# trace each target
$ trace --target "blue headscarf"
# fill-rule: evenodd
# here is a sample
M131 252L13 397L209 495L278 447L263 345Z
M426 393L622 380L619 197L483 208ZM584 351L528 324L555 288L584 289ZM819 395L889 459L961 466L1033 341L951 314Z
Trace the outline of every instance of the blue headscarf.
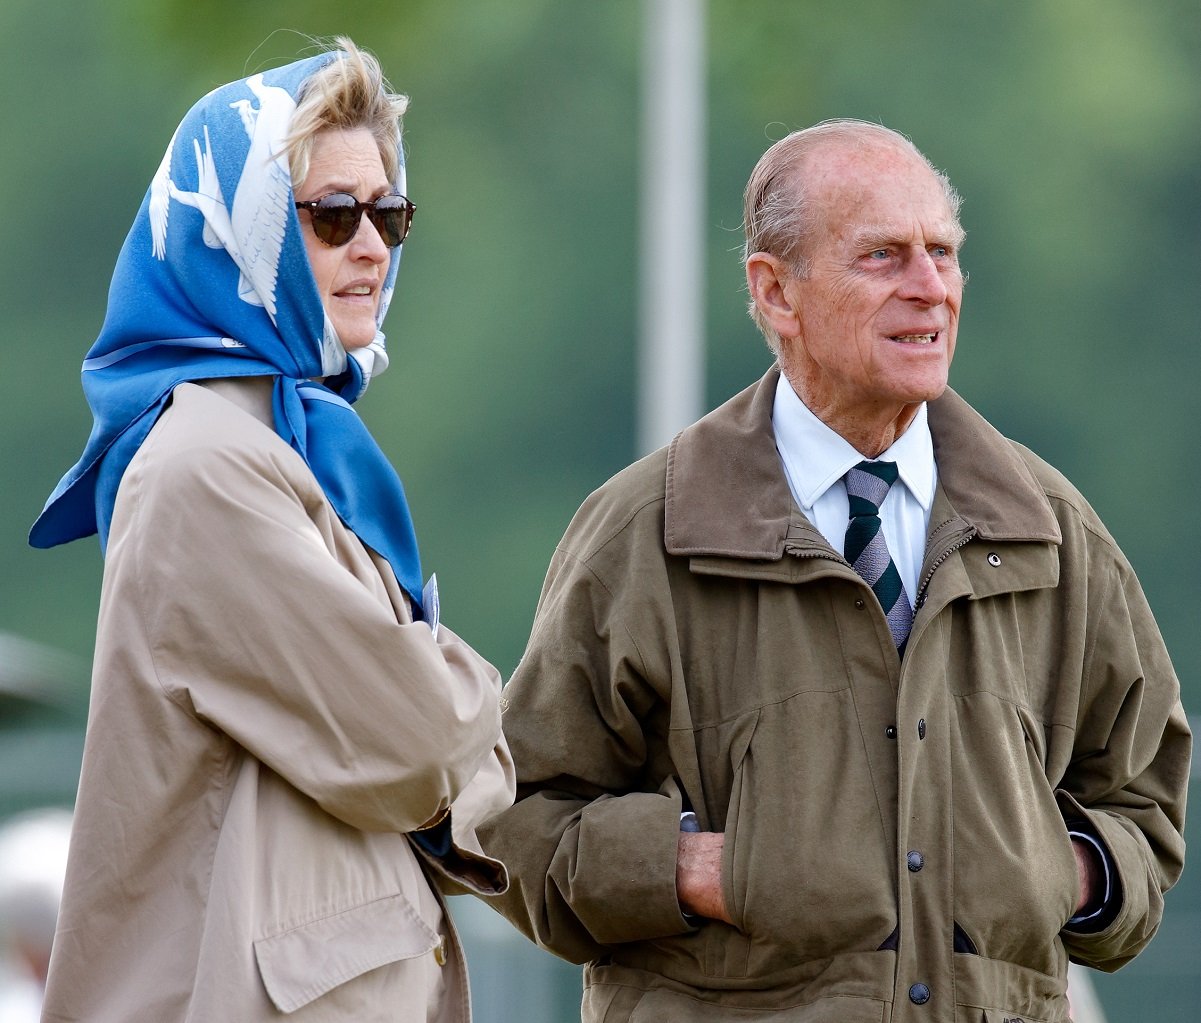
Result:
M62 478L30 532L31 545L45 548L96 533L105 548L120 479L177 385L185 381L244 376L273 376L275 431L306 461L338 515L359 538L388 561L419 616L421 612L421 573L416 540L401 481L351 405L364 392L372 375L388 365L381 331L370 346L347 355L325 313L308 261L283 148L300 88L309 77L341 54L331 51L218 88L197 103L178 126L121 251L113 277L105 322L83 365L83 387L94 416L94 426L80 461ZM394 249L384 283L378 314L382 322L394 287L400 250ZM395 189L404 193L403 153Z

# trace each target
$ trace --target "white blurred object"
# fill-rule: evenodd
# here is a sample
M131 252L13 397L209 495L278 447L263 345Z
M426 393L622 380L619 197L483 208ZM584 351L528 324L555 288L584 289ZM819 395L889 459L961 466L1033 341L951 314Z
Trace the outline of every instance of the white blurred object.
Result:
M1089 975L1086 969L1073 963L1069 964L1068 979L1068 990L1069 1010L1073 1023L1106 1023L1104 1013L1096 994Z
M638 437L640 456L668 443L677 432L696 420L704 410L705 146L706 96L705 32L706 0L644 0L645 32L642 95L640 218L640 262L641 266Z
M0 632L0 697L19 699L41 704L60 705L67 697L66 681L74 679L80 674L81 666L77 659L54 649L10 633Z
M17 1023L38 1018L64 880L72 817L70 812L60 809L40 809L13 817L0 828L0 1022Z
M42 999L42 987L35 981L23 973L19 973L8 964L0 959L0 1020L4 1023L40 1023Z

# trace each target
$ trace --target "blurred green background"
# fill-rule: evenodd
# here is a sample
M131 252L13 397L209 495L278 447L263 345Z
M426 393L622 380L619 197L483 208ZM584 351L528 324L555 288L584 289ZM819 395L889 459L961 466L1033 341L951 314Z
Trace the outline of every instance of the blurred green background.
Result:
M583 496L635 456L639 136L645 0L420 0L354 3L209 0L3 0L0 27L10 54L0 65L0 193L6 214L0 258L6 391L0 409L0 630L63 652L67 690L49 710L0 701L0 815L38 802L71 800L102 563L94 539L44 553L27 549L24 536L50 490L79 454L91 423L79 385L79 363L103 321L108 281L117 251L174 127L192 102L211 87L298 56L308 36L347 34L379 55L395 86L413 97L406 123L410 192L420 209L386 327L394 363L358 407L406 481L427 571L438 571L444 618L509 675L520 656L551 549ZM707 19L706 407L756 379L770 359L746 315L738 250L742 185L762 150L789 130L835 115L873 119L908 133L964 193L970 275L951 383L995 423L1060 467L1092 500L1137 569L1173 654L1189 710L1201 707L1198 548L1179 539L1201 497L1197 450L1198 310L1201 207L1201 6L1194 0L960 0L708 1ZM1109 1019L1193 1020L1201 1000L1201 883L1186 874L1151 951L1115 977L1096 980ZM464 911L482 1021L571 1019L579 980L474 907Z

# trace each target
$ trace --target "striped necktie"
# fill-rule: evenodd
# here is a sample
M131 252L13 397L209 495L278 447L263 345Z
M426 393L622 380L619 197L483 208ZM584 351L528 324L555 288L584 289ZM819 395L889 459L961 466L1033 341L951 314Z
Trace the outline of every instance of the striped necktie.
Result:
M862 461L844 476L849 502L850 518L844 542L844 555L859 575L863 577L877 597L888 621L889 628L898 650L903 650L912 624L913 611L896 567L888 551L879 514L880 507L898 475L896 462Z

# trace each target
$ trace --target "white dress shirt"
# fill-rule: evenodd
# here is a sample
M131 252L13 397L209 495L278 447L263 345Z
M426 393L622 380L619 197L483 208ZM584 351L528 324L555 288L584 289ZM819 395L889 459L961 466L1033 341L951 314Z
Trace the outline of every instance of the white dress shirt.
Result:
M773 427L777 448L795 502L836 551L842 553L849 519L849 502L843 476L866 457L814 415L796 394L782 373L776 389L773 411ZM903 434L875 460L897 462L899 478L887 495L880 510L884 536L911 605L915 602L937 476L925 402Z

